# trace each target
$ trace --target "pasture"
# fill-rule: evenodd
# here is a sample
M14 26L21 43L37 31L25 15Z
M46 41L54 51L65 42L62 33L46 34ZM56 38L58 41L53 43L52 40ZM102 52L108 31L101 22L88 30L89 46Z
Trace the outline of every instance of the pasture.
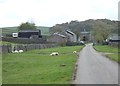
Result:
M2 65L3 69L2 71L3 73L3 84L70 84L71 82L74 70L74 67L77 59L77 55L72 51L78 51L78 52L84 47L82 46L73 46L69 47L60 47L45 49L37 50L33 50L22 53L14 53L4 54L2 59L3 63ZM56 56L50 56L50 52L51 54L53 52L57 52L60 54Z
M0 28L1 31L2 29L2 33L3 37L5 35L12 35L12 33L17 32L18 32L18 30L17 26L15 27L10 27ZM49 29L50 27L37 26L36 25L37 29L41 30L41 34L44 35L49 35L50 33L49 34Z
M0 41L0 45L12 44L16 44L17 43L8 42L4 41Z

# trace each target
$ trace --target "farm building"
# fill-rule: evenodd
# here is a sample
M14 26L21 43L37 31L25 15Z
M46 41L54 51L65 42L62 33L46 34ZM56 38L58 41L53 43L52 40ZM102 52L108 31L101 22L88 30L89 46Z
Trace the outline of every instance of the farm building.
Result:
M87 31L84 29L85 30L80 33L81 34L80 37L82 41L91 41L92 39L90 31Z
M120 47L120 43L119 45L120 40L120 36L117 34L111 34L108 38L107 40L106 38L106 43L107 41L110 45L115 46L119 47L118 46Z
M22 30L18 32L18 37L23 38L41 38L42 37L41 34L41 30Z
M77 42L77 38L76 34L69 30L65 30L67 31L65 33L67 37L67 41L70 42Z
M120 36L116 35L112 36L109 38L110 43L111 42L120 42Z
M51 35L47 40L47 42L51 42L60 43L66 43L67 41L67 37L64 35L57 33L55 33Z

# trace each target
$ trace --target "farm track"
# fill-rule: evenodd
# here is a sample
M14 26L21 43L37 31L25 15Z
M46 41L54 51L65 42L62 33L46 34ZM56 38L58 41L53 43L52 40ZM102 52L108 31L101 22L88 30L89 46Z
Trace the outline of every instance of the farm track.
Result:
M87 44L79 54L79 58L77 64L78 65L77 68L76 78L73 82L73 84L118 84L118 63L112 61L107 58L94 50L91 44Z

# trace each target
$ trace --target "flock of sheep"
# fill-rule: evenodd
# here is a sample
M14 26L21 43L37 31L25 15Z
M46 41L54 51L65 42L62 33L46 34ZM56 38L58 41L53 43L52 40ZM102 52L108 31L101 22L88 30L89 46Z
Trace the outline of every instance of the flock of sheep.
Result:
M11 52L13 53L23 53L23 50L15 50L13 51ZM52 56L56 56L60 54L57 52L53 52L49 55ZM77 51L73 51L73 53L77 54Z
M13 51L11 52L13 53L23 53L23 50L15 50Z

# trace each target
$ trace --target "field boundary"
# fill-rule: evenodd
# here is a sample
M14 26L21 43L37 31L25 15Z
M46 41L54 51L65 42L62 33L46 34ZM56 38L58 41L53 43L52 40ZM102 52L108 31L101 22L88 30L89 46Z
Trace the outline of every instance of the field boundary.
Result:
M1 49L2 53L2 54L7 53L12 53L12 51L17 50L29 51L30 50L43 49L48 48L57 47L57 45L55 44L3 44L5 45L0 45L0 46L2 50Z

